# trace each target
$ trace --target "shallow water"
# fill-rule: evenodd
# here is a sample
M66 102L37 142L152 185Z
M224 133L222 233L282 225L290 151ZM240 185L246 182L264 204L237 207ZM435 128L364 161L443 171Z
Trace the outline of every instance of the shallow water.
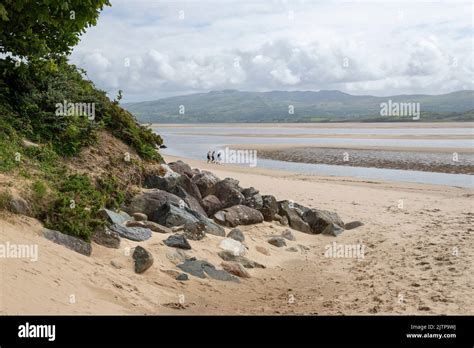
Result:
M220 127L204 127L197 125L188 128L176 127L154 127L154 130L162 136L168 148L160 151L165 154L187 158L206 160L206 155L209 150L218 150L227 145L240 144L333 144L355 146L431 147L448 148L454 152L459 148L471 148L474 144L474 139L441 139L442 135L473 135L473 128L422 128L402 129L356 128L358 129L340 128L291 128L278 125L277 127L261 127L257 125L251 128L228 125ZM278 161L258 158L258 166L265 168L291 171L317 175L350 176L365 179L412 182L467 187L474 187L474 175L435 173L423 171L371 168L349 166L301 163ZM307 138L265 137L227 136L218 134L238 134L248 134L336 134L411 135L440 135L440 139L401 139ZM186 135L191 132L199 134L193 135Z

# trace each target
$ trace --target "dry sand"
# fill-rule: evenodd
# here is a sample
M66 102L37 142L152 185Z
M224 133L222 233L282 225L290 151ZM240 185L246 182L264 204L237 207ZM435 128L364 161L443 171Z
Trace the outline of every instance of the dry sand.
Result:
M266 243L267 236L279 234L285 227L271 223L242 227L248 248L247 257L264 264L268 268L250 270L252 278L242 279L239 284L192 277L188 282L178 282L161 270L176 269L172 249L162 244L165 235L155 233L149 241L137 243L123 239L121 249L108 249L94 244L92 257L86 257L52 243L40 236L41 226L32 219L10 215L0 215L0 243L38 244L40 257L37 262L21 259L0 259L0 314L381 314L474 314L473 276L474 244L472 236L474 217L472 200L474 190L452 187L359 180L339 177L321 177L251 168L211 165L199 161L185 160L193 166L211 170L222 178L229 176L240 180L242 186L253 186L265 194L273 194L279 199L290 199L308 206L337 211L344 221L360 220L366 225L336 237L306 234L294 231L296 242L287 241L288 247L295 246L300 251L290 252ZM208 236L203 241L190 241L193 248L188 254L209 261L217 266L222 262L217 255L220 237ZM134 274L131 256L126 255L126 249L139 244L153 252L156 263L142 275ZM325 247L334 241L341 244L362 244L365 248L364 258L325 258ZM258 251L256 247L268 249L269 257ZM168 162L177 159L168 156ZM121 268L114 268L112 261Z

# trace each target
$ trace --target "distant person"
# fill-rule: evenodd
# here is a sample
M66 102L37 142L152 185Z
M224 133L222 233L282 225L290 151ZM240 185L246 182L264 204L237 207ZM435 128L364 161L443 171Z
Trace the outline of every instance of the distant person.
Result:
M217 164L220 164L221 162L221 152L218 152L217 157Z
M211 159L211 163L215 163L215 151L212 151Z
M208 164L211 160L211 151L208 151L207 156L207 162Z

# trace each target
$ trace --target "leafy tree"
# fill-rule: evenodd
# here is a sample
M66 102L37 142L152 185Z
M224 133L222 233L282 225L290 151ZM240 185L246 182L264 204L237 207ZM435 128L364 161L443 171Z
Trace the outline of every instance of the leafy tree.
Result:
M52 57L56 55L68 54L79 41L79 37L87 28L96 24L100 12L104 6L110 6L109 0L3 0L0 4L0 53L9 53L22 58Z

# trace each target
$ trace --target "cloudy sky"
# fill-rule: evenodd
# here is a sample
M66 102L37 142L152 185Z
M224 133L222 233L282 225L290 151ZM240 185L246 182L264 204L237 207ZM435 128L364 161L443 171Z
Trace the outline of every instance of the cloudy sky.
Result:
M434 3L423 1L374 1L244 0L206 0L181 2L166 0L111 0L112 6L103 11L96 27L89 29L71 55L71 61L86 70L90 79L100 88L115 96L118 89L124 90L124 102L151 100L172 96L213 90L232 89L255 91L337 89L353 94L385 95L418 93L437 94L463 89L473 89L474 64L473 17L474 5L470 2L452 0Z

